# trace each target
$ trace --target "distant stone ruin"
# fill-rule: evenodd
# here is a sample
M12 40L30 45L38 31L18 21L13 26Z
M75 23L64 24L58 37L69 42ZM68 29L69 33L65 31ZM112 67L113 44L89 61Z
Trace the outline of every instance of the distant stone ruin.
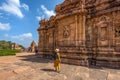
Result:
M36 43L34 42L36 41L32 41L32 42L30 46L28 51L34 53L37 47Z
M12 43L11 46L12 50L21 50L23 48L21 47L20 46L20 45L16 43Z

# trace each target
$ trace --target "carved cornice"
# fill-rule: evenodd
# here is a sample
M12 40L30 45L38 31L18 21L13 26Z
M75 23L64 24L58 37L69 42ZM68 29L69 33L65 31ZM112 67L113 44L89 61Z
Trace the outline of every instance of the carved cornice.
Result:
M96 2L100 0L96 0L97 1L93 4L87 4L87 2L85 7L87 11L88 16L91 16L87 18L90 18L95 17L101 15L115 11L116 11L120 10L120 1L114 0L103 0L105 1L101 0L98 4L98 2Z
M91 18L102 15L116 11L120 11L120 7L112 7L114 8L105 9L97 11L92 13L88 13L87 18ZM94 16L91 16L91 14L94 14Z
M92 7L95 6L96 7L102 5L100 4L105 4L111 2L108 0L86 0L85 5L85 6L87 9Z
M51 29L49 28L54 28L56 23L56 21L55 17L51 16L49 20L41 20L40 23L40 28L39 26L38 31L45 30L49 29L47 28Z
M44 19L39 22L41 23L39 23L41 27L39 28L41 29L45 29L43 28L47 29L50 28L54 28L57 23L57 19L58 21L59 19L73 15L83 15L87 17L87 18L91 18L94 17L108 13L115 11L116 11L120 10L120 0L65 0L64 2L56 6L55 10L57 14L56 16L51 16L49 20Z
M57 16L64 14L74 13L72 12L75 11L79 10L77 11L82 10L82 5L84 5L84 0L66 0L61 4L56 6L55 10L57 14Z

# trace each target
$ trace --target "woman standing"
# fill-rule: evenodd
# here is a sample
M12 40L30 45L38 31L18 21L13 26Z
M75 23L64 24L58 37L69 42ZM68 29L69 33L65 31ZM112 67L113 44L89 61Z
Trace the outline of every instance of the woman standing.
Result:
M60 62L61 62L59 50L60 49L56 49L54 55L53 54L54 62L54 67L57 72L60 72Z

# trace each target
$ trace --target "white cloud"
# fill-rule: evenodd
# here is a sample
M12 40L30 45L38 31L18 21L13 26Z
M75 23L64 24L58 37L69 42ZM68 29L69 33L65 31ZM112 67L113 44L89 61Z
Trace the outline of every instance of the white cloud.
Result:
M56 14L54 12L53 10L49 10L43 5L41 5L41 8L46 16L49 17Z
M20 1L18 0L8 0L9 2L10 3L15 5L19 7L20 7Z
M36 16L36 19L39 21L43 19L44 19L44 15L40 16Z
M23 18L24 17L20 9L20 4L19 0L8 0L7 3L3 3L1 7L0 8L2 10L10 13L16 15L21 18Z
M23 3L22 6L25 10L29 11L29 6Z
M32 33L24 33L24 34L13 36L10 37L13 39L18 39L23 41L27 39L32 39Z
M19 18L23 18L24 16L21 10L20 9L22 6L25 10L29 10L29 6L23 3L23 5L20 5L20 0L6 0L6 2L2 3L2 6L0 6L0 10L2 10L6 12L10 13L19 17Z
M37 16L36 18L39 22L42 18L40 16Z
M23 33L25 34L15 35L4 34L4 36L10 40L10 41L18 43L26 47L29 47L31 42L33 41L33 38L32 33Z
M10 30L10 28L11 28L9 23L0 23L0 30Z
M42 11L38 8L37 7L37 12L39 15L43 15Z

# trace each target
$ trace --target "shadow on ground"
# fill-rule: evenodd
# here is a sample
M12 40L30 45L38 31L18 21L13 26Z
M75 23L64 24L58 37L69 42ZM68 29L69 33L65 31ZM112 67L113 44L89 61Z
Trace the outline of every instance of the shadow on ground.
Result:
M51 59L43 58L37 57L37 56L33 54L31 55L19 56L16 57L20 57L20 60L33 62L42 63L46 63L51 62Z
M34 54L30 55L26 55L18 56L16 57L20 57L20 60L33 62L42 63L49 63L54 62L50 59L46 58L41 58L37 56ZM120 69L120 68L116 68L108 67L103 66L105 67L101 66L96 66L93 65L89 66L85 66L83 67L87 67L91 69L102 69L106 68L111 69ZM51 71L53 70L47 69L42 69L45 71ZM66 64L68 63L64 63L62 64ZM71 65L70 63L69 65ZM80 66L80 65L79 64L79 66Z
M51 72L55 72L55 70L51 69L41 69L42 71Z

